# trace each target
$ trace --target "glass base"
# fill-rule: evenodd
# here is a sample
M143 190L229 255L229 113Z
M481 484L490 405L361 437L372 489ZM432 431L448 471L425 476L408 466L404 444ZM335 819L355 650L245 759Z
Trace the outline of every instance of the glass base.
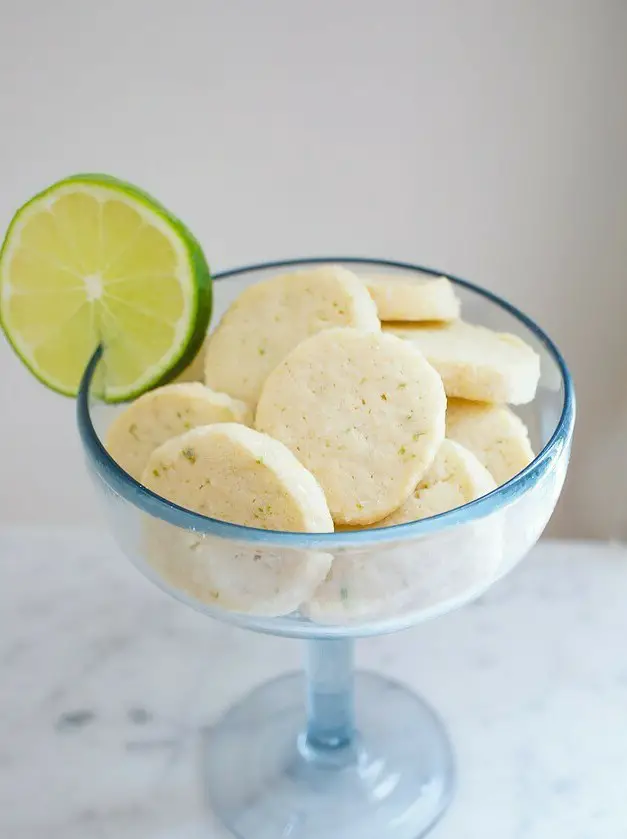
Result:
M308 745L305 734L305 683L303 673L289 674L265 684L251 692L206 733L203 761L205 790L212 810L238 839L417 839L426 835L443 814L451 798L454 785L453 755L444 727L431 707L402 685L375 674L359 672L355 676L355 707L358 732L352 744L336 749L315 749Z

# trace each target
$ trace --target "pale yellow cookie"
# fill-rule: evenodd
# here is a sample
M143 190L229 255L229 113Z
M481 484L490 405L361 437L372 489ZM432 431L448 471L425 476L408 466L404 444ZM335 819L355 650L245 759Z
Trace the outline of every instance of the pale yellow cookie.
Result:
M506 406L449 398L446 419L447 436L463 445L475 455L488 470L498 485L504 484L518 473L533 460L534 455L529 439L528 431L523 421Z
M449 511L472 501L490 492L496 488L495 480L474 454L456 442L444 439L432 464L413 492L400 508L374 526L385 527L415 521Z
M535 395L540 373L540 359L533 349L517 336L505 333L498 333L484 327L458 321L447 324L422 326L415 324L387 323L383 325L385 332L407 339L420 349L441 376L448 396L486 402L520 404L530 402Z
M141 396L128 406L112 423L107 433L105 446L116 462L135 479L139 479L151 453L167 440L198 426L224 422L236 422L249 425L252 421L252 412L246 404L223 393L218 393L197 382L164 385Z
M460 302L449 279L445 277L431 279L419 274L406 273L385 275L365 275L363 279L377 307L379 318L384 321L448 321L457 319L460 314Z
M374 545L366 549L340 553L335 556L329 573L310 599L301 606L301 612L315 622L336 625L391 620L399 626L406 625L449 608L460 605L488 588L501 572L503 564L503 516L497 513L487 517L418 537L410 541L393 543L393 531L389 531L390 543Z
M325 493L334 521L338 524L368 524L385 517L404 502L431 464L444 437L446 399L440 377L411 343L383 333L367 333L352 329L334 329L321 332L298 345L266 380L258 405L255 422L257 428L282 441L317 478Z
M188 366L176 376L172 383L199 382L204 382L204 377L205 355L208 338L205 338L205 341L197 353Z
M386 544L336 555L328 575L311 598L300 610L313 621L328 624L338 624L395 617L428 608L433 608L453 598L465 598L486 587L493 580L502 559L502 519L499 514L420 537L409 543ZM396 512L369 528L379 528L414 521L448 511L481 497L495 488L495 481L474 455L455 442L444 440L432 465L409 499Z
M288 274L282 274L247 288L229 308L208 340L205 359L205 381L211 387L225 391L253 405L257 402L263 383L270 373L296 345L309 336L331 327L345 326L373 332L381 331L375 305L361 280L353 273L338 266L329 265Z
M329 572L332 556L326 553L285 548L264 544L252 545L181 529L163 521L146 517L145 524L144 556L157 581L191 598L198 603L232 611L269 617L286 615L297 610L304 601L310 598Z
M315 478L282 443L245 426L231 423L223 423L194 429L165 443L153 452L142 475L141 482L152 491L182 507L210 517L237 524L269 530L308 532L333 532L333 524L323 492Z
M338 553L333 560L329 573L309 599L301 605L301 614L318 623L340 625L402 615L411 598L416 576L416 546L396 546L387 545L346 554Z

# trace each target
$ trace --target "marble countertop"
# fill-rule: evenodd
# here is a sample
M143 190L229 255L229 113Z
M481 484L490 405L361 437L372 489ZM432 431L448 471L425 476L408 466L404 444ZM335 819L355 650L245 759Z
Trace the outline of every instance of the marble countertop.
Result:
M223 839L218 825L203 828L196 762L200 731L248 688L299 664L300 643L233 629L190 611L148 584L120 555L108 536L98 531L9 528L0 528L0 835L5 839ZM456 613L401 634L359 642L358 662L412 685L438 708L448 725L457 752L460 781L456 799L445 819L430 835L435 839L471 839L481 836L509 839L623 839L627 834L625 779L627 775L627 548L618 545L548 542L540 544L524 563L480 601Z

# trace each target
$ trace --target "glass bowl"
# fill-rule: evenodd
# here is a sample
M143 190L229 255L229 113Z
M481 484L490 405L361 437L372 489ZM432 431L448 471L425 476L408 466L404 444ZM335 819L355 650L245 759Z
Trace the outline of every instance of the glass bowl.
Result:
M469 282L449 276L462 300L463 319L518 335L534 348L541 360L541 376L536 400L517 411L527 424L537 456L522 472L494 491L470 504L428 519L392 527L321 534L286 533L249 528L215 520L176 506L140 485L112 460L101 441L119 409L100 400L107 353L98 349L85 372L77 402L78 424L89 471L101 493L111 529L123 551L143 574L174 597L209 616L260 632L308 640L304 673L289 674L255 689L209 731L203 755L203 781L209 804L226 826L241 839L340 839L410 839L425 835L444 812L454 789L454 761L446 733L434 710L403 686L374 674L353 672L353 642L355 638L397 631L460 607L483 593L529 551L548 522L561 490L568 464L576 408L571 377L557 348L538 326L507 302ZM280 261L227 271L214 276L214 324L244 287L282 271L331 262L364 274L441 276L441 272L394 261L350 258L323 258ZM240 612L222 606L235 603ZM238 569L234 584L230 571Z

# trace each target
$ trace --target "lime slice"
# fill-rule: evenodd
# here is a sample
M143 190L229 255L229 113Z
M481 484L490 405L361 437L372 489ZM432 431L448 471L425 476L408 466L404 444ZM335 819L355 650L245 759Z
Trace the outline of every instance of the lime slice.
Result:
M142 190L106 175L78 175L61 181L35 197L17 212L10 226L0 254L0 322L19 357L44 384L61 393L75 397L86 364L100 342L105 346L105 399L113 402L126 400L176 376L194 359L206 335L211 311L211 277L200 246L185 226Z

